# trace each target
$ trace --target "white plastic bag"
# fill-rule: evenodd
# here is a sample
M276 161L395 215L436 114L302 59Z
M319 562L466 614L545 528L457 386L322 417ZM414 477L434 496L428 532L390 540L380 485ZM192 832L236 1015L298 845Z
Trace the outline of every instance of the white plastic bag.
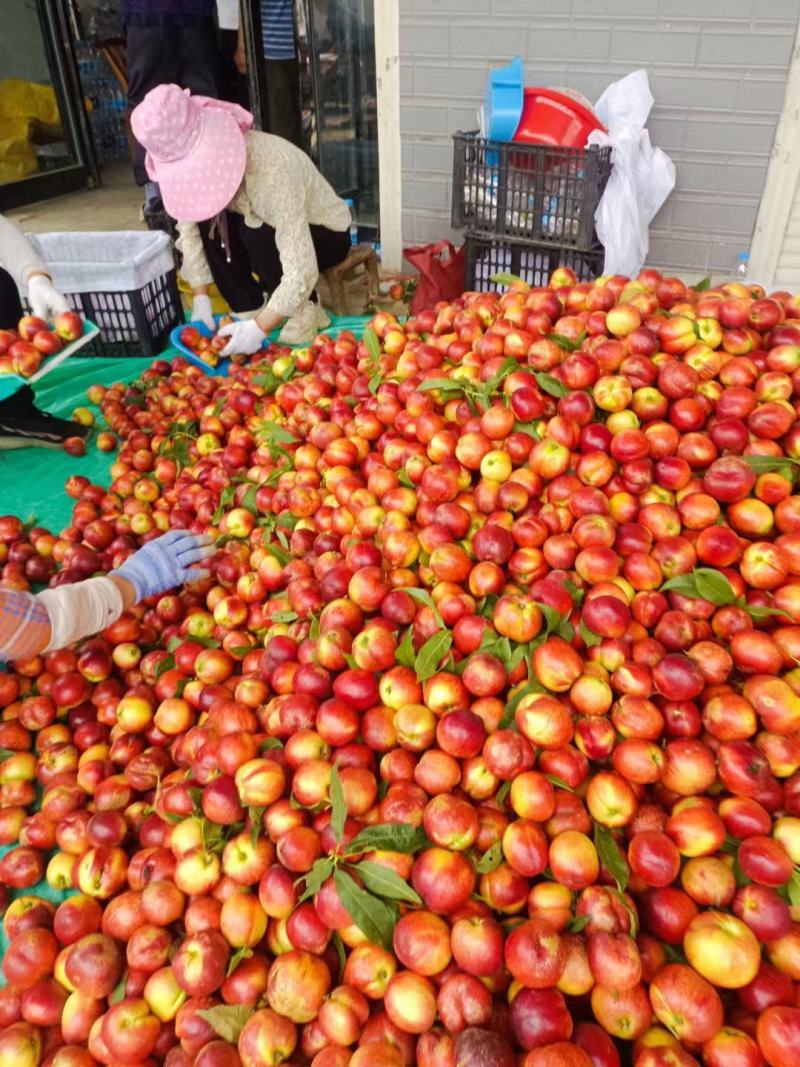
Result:
M652 146L645 125L654 101L645 70L638 70L610 85L597 102L593 110L609 132L595 131L589 135L588 144L612 147L612 172L595 214L596 231L605 249L604 273L635 276L645 264L649 247L649 225L675 185L675 166L665 152Z

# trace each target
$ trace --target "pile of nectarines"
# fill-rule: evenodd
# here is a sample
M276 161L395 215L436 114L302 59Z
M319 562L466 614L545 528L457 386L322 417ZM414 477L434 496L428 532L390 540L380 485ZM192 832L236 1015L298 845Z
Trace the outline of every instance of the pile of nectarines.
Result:
M579 284L563 269L543 288L467 294L404 322L380 312L359 341L345 333L291 353L277 347L215 379L181 359L155 362L137 384L89 390L118 446L108 489L71 477L72 523L58 535L0 518L1 579L15 588L74 581L117 565L142 542L173 526L216 535L211 577L142 603L82 645L14 664L0 678L0 883L9 894L0 1011L0 1065L61 1067L164 1063L172 1067L260 1067L285 1061L317 1067L692 1067L795 1067L800 1051L800 543L800 300L734 283L699 292L654 271ZM74 894L58 906L36 897L40 879Z

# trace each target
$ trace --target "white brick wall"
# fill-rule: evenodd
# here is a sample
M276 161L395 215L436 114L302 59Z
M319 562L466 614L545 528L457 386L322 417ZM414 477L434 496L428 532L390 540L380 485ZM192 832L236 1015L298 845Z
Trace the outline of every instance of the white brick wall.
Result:
M403 237L407 244L435 239L449 233L451 139L454 130L474 128L487 70L522 55L529 84L573 87L594 101L609 82L643 65L648 71L656 103L649 124L652 141L669 152L677 167L677 187L652 226L650 263L688 276L733 270L739 252L749 248L777 119L783 103L786 74L800 12L799 0L400 0L401 118L403 185Z

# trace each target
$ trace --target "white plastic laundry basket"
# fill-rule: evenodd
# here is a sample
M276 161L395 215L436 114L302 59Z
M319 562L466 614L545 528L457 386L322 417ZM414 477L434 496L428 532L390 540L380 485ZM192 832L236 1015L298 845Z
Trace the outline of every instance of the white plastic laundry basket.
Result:
M29 235L32 244L47 264L56 287L84 317L96 323L101 330L101 339L93 345L95 354L155 356L166 347L170 332L183 318L170 236L162 231L99 231L95 232L60 232Z
M63 292L82 293L97 291L124 292L141 288L174 268L174 260L170 237L163 231L99 231L95 232L62 232L31 234L29 238L35 249L48 264L56 288Z

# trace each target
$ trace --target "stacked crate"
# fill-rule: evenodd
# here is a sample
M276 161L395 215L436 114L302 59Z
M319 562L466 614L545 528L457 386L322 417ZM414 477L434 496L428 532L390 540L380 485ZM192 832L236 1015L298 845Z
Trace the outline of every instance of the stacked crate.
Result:
M552 272L560 266L572 268L579 280L587 280L602 272L603 250L595 234L594 215L611 171L610 149L598 147L573 148L487 141L476 133L458 133L454 135L452 226L466 232L465 288L480 291L498 287L490 280L497 274L515 274L534 286L546 284Z
M103 55L88 41L78 41L75 48L82 90L92 105L89 119L97 160L101 167L116 162L129 159L130 153L126 127L128 108L127 100Z

